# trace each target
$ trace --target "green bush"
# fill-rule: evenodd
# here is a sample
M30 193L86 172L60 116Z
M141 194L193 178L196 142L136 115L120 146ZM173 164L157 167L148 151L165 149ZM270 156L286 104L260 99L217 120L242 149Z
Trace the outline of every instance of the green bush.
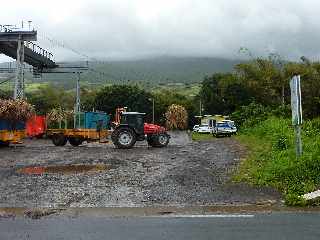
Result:
M303 154L300 158L296 158L295 151L295 142L294 131L291 125L291 119L287 119L274 117L270 117L253 127L246 127L240 132L239 140L247 145L251 152L247 160L242 163L238 174L235 179L249 182L254 184L261 185L272 186L278 189L284 194L287 205L303 205L301 201L298 197L302 194L316 190L320 185L320 135L318 134L320 123L319 119L311 120L304 123L303 130Z
M237 111L231 114L231 119L235 121L236 125L239 127L252 127L261 122L265 120L268 116L270 112L270 109L260 104L258 104L254 102L253 102L249 104L250 105L239 107L241 108Z
M291 206L306 206L307 204L306 200L305 200L299 196L295 194L287 194L285 197L285 201L286 205Z

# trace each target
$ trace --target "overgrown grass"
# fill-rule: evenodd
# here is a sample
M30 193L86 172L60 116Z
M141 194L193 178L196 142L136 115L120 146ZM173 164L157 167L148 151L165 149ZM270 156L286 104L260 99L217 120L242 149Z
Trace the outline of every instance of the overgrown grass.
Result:
M200 133L192 132L192 140L195 141L209 140L213 140L214 138L212 134L208 134Z
M305 203L299 196L305 193L316 190L320 185L320 119L306 121L303 126L303 146L304 152L302 157L297 159L295 154L294 135L294 131L291 125L291 121L287 119L271 117L254 126L241 129L238 139L249 148L249 155L246 160L241 163L238 174L234 177L236 181L245 181L257 185L271 186L276 188L282 192L288 205L304 205Z

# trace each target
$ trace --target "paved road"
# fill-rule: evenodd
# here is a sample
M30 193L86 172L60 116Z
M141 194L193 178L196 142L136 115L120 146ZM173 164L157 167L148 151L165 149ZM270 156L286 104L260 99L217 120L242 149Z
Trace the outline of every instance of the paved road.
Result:
M97 216L84 216L78 217L62 216L50 216L42 219L34 220L27 218L18 217L11 219L0 219L0 240L29 239L38 240L53 239L88 239L92 240L99 239L128 239L132 240L137 239L168 239L172 240L183 239L258 239L288 239L292 240L299 239L320 239L320 230L319 225L320 213L277 213L270 214L256 213L252 215L225 215L195 216L191 215L182 217L171 216L143 217L119 217Z

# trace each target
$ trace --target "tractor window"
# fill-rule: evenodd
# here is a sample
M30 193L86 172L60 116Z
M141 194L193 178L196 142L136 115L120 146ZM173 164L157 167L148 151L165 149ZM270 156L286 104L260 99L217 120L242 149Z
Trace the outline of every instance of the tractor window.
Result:
M128 122L128 118L127 120L128 115L122 115L121 117L120 124L127 124Z
M140 126L144 124L144 121L143 116L138 116L137 119L137 125Z

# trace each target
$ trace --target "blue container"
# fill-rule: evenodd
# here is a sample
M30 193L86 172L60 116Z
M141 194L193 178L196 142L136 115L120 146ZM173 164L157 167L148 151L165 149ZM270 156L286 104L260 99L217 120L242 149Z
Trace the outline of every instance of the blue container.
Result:
M103 129L107 129L109 126L110 121L110 117L108 114L101 112L85 112L85 128L88 129L99 129L99 128Z
M24 130L25 128L25 123L21 121L14 123L7 120L0 119L0 130L9 130L7 131L16 130Z

